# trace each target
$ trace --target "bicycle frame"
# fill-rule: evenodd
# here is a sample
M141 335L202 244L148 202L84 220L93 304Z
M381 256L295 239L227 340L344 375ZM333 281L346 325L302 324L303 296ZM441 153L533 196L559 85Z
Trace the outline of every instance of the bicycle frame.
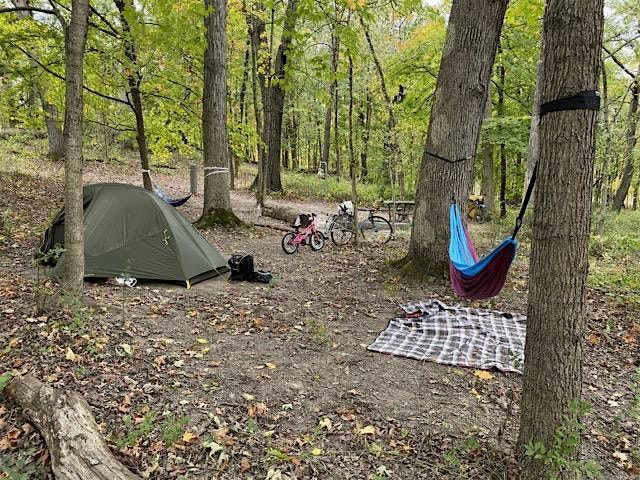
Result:
M317 231L317 216L313 215L311 223L303 229L295 232L295 238L290 243L294 245L298 245L302 243L311 235Z

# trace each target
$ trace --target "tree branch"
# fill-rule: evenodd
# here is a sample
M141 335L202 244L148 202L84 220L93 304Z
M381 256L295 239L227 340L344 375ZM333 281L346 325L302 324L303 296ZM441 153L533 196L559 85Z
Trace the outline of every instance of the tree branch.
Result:
M56 15L56 11L51 9L47 9L35 7L26 6L24 7L10 7L0 8L0 13L9 13L25 11L30 12L35 12Z
M17 48L29 58L33 61L44 70L48 73L61 80L66 81L65 77L47 67L46 65L41 62L33 55L31 53L16 45L15 47ZM83 89L95 95L104 99L109 100L131 106L130 102L114 97L104 94L93 89L83 84Z
M628 75L633 79L635 79L636 75L629 70L627 68L612 52L608 50L606 46L603 45L603 49L614 62Z

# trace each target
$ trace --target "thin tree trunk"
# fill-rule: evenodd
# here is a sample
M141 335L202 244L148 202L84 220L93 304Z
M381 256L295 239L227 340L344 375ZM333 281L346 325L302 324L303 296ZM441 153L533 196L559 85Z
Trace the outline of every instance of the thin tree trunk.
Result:
M486 142L483 146L483 160L482 183L481 192L484 196L486 208L490 215L493 215L495 210L495 187L494 170L493 147L491 143Z
M366 40L379 78L384 99L387 106L387 111L388 115L383 143L383 151L384 161L388 164L389 176L389 181L392 187L392 197L394 187L396 170L398 166L397 164L399 149L396 136L396 121L393 109L393 104L386 85L386 82L382 66L377 56L368 27L361 16L360 21L364 31Z
M226 105L227 91L227 39L226 35L227 15L227 0L204 0L209 12L204 21L206 32L206 46L204 56L204 82L202 124L203 154L205 174L204 181L204 197L203 212L198 224L202 226L214 224L233 226L241 223L233 213L231 207L228 176L229 172L229 146L227 130L227 109Z
M353 204L353 216L354 228L356 232L358 231L357 227L359 223L358 218L357 178L357 168L356 157L354 149L353 134L353 61L350 51L348 54L348 135L348 143L350 166L351 194L351 200ZM354 237L354 242L356 245L358 241L358 237L357 233Z
M542 55L538 61L536 81L530 127L530 133L528 142L527 159L523 192L526 192L531 179L532 174L539 157L539 124L540 102L541 89L542 67ZM529 209L533 207L535 200L533 192L529 201ZM544 46L541 42L540 49L541 53L544 49Z
M627 140L624 154L625 162L622 177L622 181L615 195L613 202L613 208L617 213L624 207L626 198L627 198L632 181L634 172L634 157L633 153L637 140L636 136L638 120L638 108L640 89L640 69L634 79L630 89L631 93L631 100L627 117Z
M122 33L124 52L125 56L131 65L126 66L125 71L129 72L127 75L127 81L129 89L128 93L130 98L130 106L134 114L136 122L136 136L141 164L143 184L145 189L152 191L152 184L149 172L149 156L148 147L145 129L143 107L140 88L142 81L137 60L137 51L135 43L132 36L131 27L128 22L125 11L133 11L133 0L113 0L118 10L123 32Z
M452 196L461 203L463 219L466 215L466 204L472 181L473 163L481 122L485 111L491 71L508 0L480 0L472 2L461 0L454 0L450 15L423 157L418 178L414 218L408 255L400 263L405 265L408 272L416 275L442 277L448 271L449 207ZM432 155L438 155L456 162L450 164Z
M506 179L507 175L506 150L505 144L501 143L499 148L500 164L500 184L499 197L500 211L499 216L501 219L506 217ZM498 117L503 121L505 114L504 110L505 88L505 69L502 61L498 67L498 76L499 80L498 89L498 104L497 109ZM498 45L498 52L502 53L501 45Z
M31 83L32 93L39 97L43 112L49 147L47 156L54 161L58 161L64 158L64 141L63 132L60 126L59 114L57 106L47 100L47 94L48 90L42 81L36 79ZM25 8L29 6L28 0L11 0L12 4L17 8ZM33 18L33 13L25 10L16 12L19 18ZM40 67L32 59L31 63L34 68Z
M540 121L540 150L529 275L529 295L520 428L518 443L521 455L529 442L540 442L550 450L554 444L554 435L562 425L567 425L566 416L576 418L569 406L581 397L583 348L585 332L589 237L591 213L591 192L595 146L596 112L591 110L572 110L547 113ZM544 46L541 103L597 89L603 26L603 0L548 0L544 17L543 36ZM545 465L543 459L533 459L522 456L524 479L537 480L558 474L556 465ZM560 473L562 479L576 479L577 470ZM578 456L580 447L576 445L575 450L563 457L569 461Z
M300 167L300 162L298 157L299 153L299 129L297 113L293 112L291 117L292 125L293 138L291 152L292 168L294 171L298 171Z
M360 155L361 171L361 180L366 180L368 173L368 150L371 126L372 108L372 94L367 86L364 112L361 117L362 135L362 150Z
M337 79L336 75L339 57L339 38L335 33L335 28L331 35L331 81L329 85L329 102L326 108L324 124L324 128L323 145L321 162L328 167L329 163L329 157L331 138L331 130L334 108L337 108L337 99L336 95L337 89Z
M608 91L608 79L604 60L601 60L602 86L602 99L603 103L602 114L602 121L604 132L604 144L603 154L599 200L600 202L600 209L598 221L598 234L601 238L604 235L606 215L608 207L609 187L609 163L612 143L610 127Z
M334 118L334 146L335 156L336 178L339 183L342 174L341 149L339 135L339 125L338 120L339 116L338 91L337 79L336 82L336 87L334 93L334 106L333 110Z
M84 242L83 197L83 70L84 50L87 36L88 14L88 0L72 0L71 23L65 27L65 115L64 132L65 154L65 218L64 241L65 251L63 285L65 292L78 299L83 295L84 277Z

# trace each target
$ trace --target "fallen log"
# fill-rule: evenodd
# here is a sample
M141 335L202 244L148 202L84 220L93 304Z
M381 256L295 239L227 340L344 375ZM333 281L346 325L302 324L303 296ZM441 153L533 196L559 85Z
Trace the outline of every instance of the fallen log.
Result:
M266 205L262 207L262 215L289 223L293 223L300 212L296 210L289 207L278 205Z
M13 377L6 389L9 396L21 407L26 415L43 436L50 453L52 470L57 480L135 480L139 479L113 456L101 434L87 403L78 392L57 390L41 382L31 375Z

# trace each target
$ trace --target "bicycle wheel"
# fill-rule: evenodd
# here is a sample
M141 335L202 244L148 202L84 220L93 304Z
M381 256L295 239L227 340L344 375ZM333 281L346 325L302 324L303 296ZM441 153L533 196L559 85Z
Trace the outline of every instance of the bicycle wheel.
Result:
M323 248L325 243L325 239L323 233L319 231L315 231L310 237L310 246L313 250L317 251L322 249Z
M332 242L337 246L346 244L350 241L353 235L353 218L348 215L338 215L334 221L332 225L330 230Z
M381 245L386 243L393 237L393 228L386 218L378 216L371 216L364 220L360 225L360 232L363 238L369 243Z
M291 254L295 253L298 249L298 244L292 243L295 238L295 234L292 232L288 232L290 233L285 234L282 240L282 248L287 254Z

